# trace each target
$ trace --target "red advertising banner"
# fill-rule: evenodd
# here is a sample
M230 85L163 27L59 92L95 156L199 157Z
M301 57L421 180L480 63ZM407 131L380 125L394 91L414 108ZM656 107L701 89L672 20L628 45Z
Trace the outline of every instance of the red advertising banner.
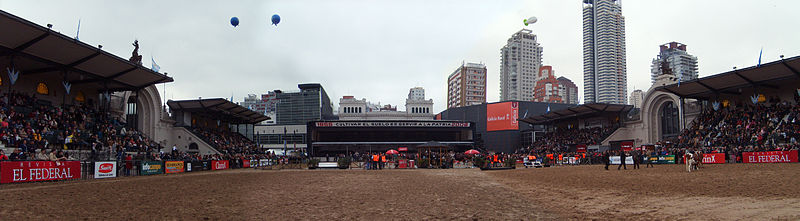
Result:
M724 164L725 162L725 154L723 153L705 153L704 155L703 153L703 158L702 163L705 164Z
M250 160L245 159L243 160L242 161L242 168L250 168Z
M225 160L214 160L216 161L212 161L212 170L224 170L229 168L229 161Z
M501 103L488 104L486 112L487 114L487 131L514 130L518 130L519 128L518 120L519 110L519 106L518 102L505 102Z
M406 147L400 147L399 146L398 151L408 151L408 148Z
M584 144L580 144L582 145L577 145L576 148L577 148L577 152L586 152L587 150L587 146Z
M31 182L53 180L64 180L81 178L81 166L79 161L63 161L59 162L51 161L6 161L0 163L0 183L12 183Z
M631 151L633 147L633 142L629 141L623 141L625 142L621 142L621 147L623 151Z
M743 163L779 163L798 162L798 150L793 150L791 151L779 151L757 152L742 152Z

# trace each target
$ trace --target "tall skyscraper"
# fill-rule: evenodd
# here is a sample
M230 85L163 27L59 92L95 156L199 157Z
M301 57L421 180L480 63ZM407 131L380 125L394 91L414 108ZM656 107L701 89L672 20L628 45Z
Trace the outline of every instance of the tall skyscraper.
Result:
M656 58L652 60L651 71L651 75L652 83L655 83L657 76L662 74L662 63L666 61L673 75L683 81L693 80L698 78L698 72L697 57L691 55L687 53L686 45L676 42L671 42L666 44L660 45L660 53Z
M537 36L527 29L522 29L514 34L508 39L507 43L501 50L501 58L500 101L512 100L531 101L534 97L534 88L537 81L539 80L537 75L541 66L542 60L542 48L537 41Z
M584 95L585 103L600 103L623 104L627 103L627 84L625 38L625 22L621 12L621 0L583 0L583 47L584 69Z
M448 93L447 108L466 106L480 104L486 102L486 80L487 70L485 64L473 63L465 63L456 69L448 78Z

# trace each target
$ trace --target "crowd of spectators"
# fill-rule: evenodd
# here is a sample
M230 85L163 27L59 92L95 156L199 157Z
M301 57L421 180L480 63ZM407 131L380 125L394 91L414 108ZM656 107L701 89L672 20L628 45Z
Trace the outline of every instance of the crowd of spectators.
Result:
M111 117L108 113L97 111L96 107L90 102L86 103L80 102L68 105L51 105L50 102L38 99L35 94L31 95L17 92L0 93L0 141L8 148L14 148L14 153L7 157L12 160L68 160L77 158L68 156L71 150L90 150L86 157L95 158L101 153L126 152L154 152L161 147L156 143L148 139L136 130L126 128L118 120Z
M239 154L250 155L264 153L259 150L256 144L239 133L217 129L194 127L190 129L191 131L210 145L219 151L224 154L232 155Z
M797 149L800 138L800 105L785 102L781 102L773 98L770 102L762 103L755 105L744 105L734 108L722 108L716 111L710 109L701 113L690 126L675 138L664 140L664 145L669 141L671 148L688 149L695 149L706 152L727 152L732 151L739 152L764 151Z
M521 151L523 153L534 153L538 154L545 153L562 153L569 152L569 147L579 144L588 145L599 145L602 141L613 133L618 128L615 126L608 126L604 127L584 128L579 129L577 128L560 128L553 131L546 132L543 136L537 138L537 140L529 147Z

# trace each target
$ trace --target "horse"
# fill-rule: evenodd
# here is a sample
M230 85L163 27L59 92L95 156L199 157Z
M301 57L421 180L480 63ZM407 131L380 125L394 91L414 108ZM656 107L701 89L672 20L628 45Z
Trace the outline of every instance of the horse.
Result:
M693 170L697 170L697 162L695 159L696 154L689 153L687 152L684 156L685 160L685 164L688 172L690 172Z
M698 151L694 153L694 158L696 165L696 169L701 168L702 168L703 164L703 160L704 156L702 152Z

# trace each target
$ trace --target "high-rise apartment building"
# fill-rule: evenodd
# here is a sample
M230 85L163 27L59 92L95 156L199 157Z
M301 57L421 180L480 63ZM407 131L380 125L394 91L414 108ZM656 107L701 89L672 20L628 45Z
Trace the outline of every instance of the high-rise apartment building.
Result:
M681 81L686 81L696 79L698 78L698 72L697 57L691 55L687 53L686 45L676 42L671 42L666 44L660 45L660 53L656 58L652 60L651 71L651 75L652 83L655 83L657 77L663 73L662 63L666 62L673 75Z
M558 103L563 103L559 82L555 77L551 66L545 65L540 68L537 78L539 78L534 89L534 97L533 101L539 102Z
M578 104L579 102L578 93L578 89L576 85L571 80L567 78L562 76L562 77L557 78L560 88L559 94L562 96L562 100L567 104Z
M636 108L641 108L644 94L642 90L637 89L632 92L630 98L630 105L633 105L635 109Z
M447 107L450 108L481 104L486 102L486 80L487 70L485 64L473 63L464 63L448 76L448 86ZM424 94L422 100L424 100Z
M500 101L514 100L531 101L534 97L534 92L535 84L539 79L537 75L541 66L542 60L542 48L537 41L537 36L527 29L522 29L514 34L507 40L507 44L501 49L501 63L500 96Z
M583 47L584 69L584 95L585 103L600 103L623 104L627 103L627 84L625 38L625 21L621 11L621 0L582 0L583 4Z

